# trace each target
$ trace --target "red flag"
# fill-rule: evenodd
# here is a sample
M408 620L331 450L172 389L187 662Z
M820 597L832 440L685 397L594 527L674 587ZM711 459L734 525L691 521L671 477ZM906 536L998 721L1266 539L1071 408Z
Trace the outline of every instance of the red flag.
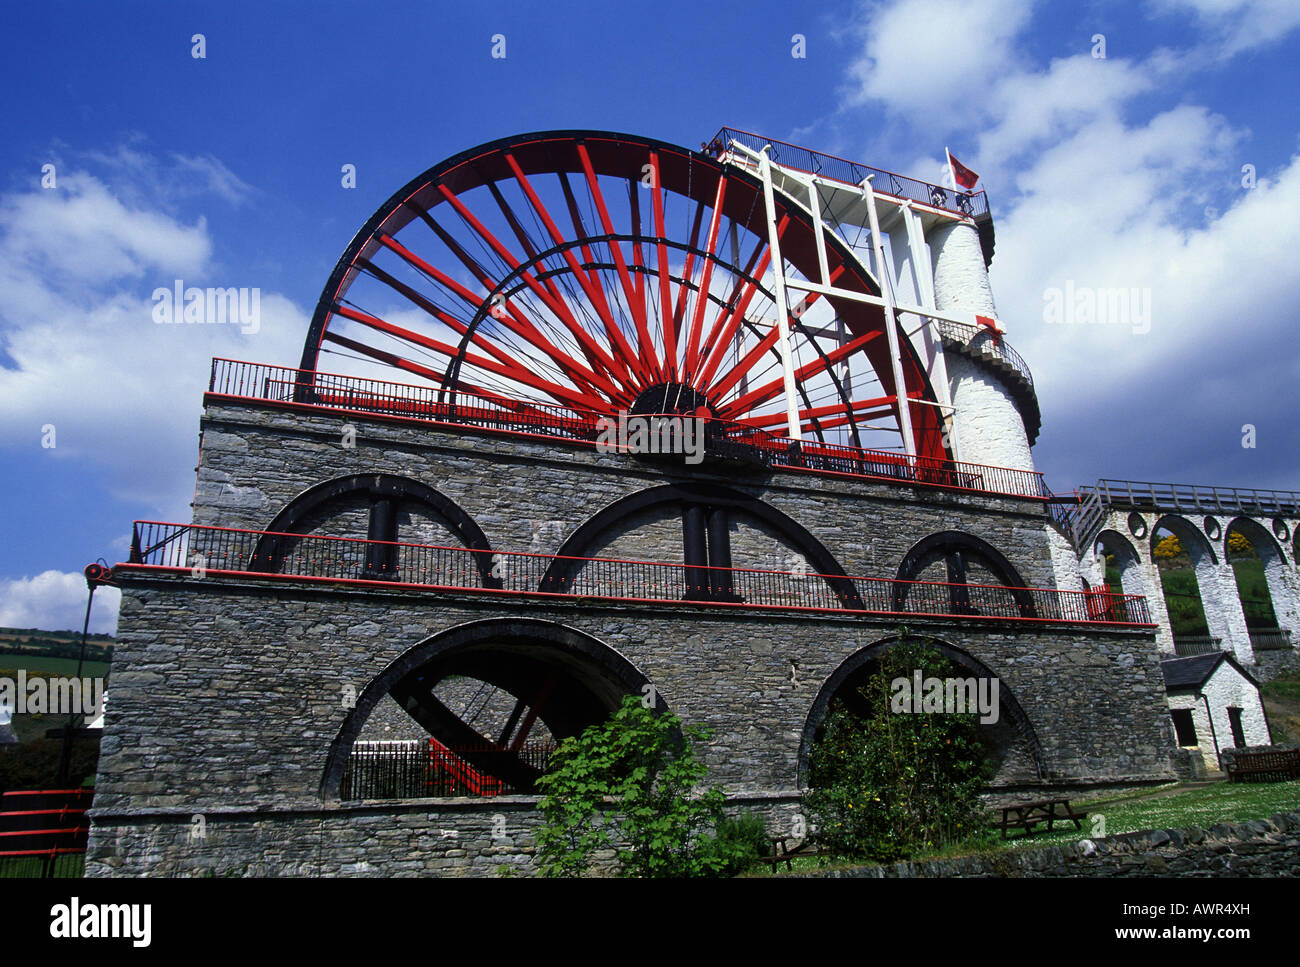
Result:
M975 317L977 327L987 329L991 333L994 344L1001 345L1001 336L1004 331L1000 326L995 318L990 317L977 314Z
M948 160L955 184L968 191L973 190L979 179L979 175L963 165L952 156L950 151L947 151Z

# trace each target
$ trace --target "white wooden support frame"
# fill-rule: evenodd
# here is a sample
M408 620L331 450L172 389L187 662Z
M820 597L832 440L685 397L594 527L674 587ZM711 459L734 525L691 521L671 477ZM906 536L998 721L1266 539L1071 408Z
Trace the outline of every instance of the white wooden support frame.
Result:
M784 265L780 250L771 173L770 145L766 145L760 155L760 167L762 179L772 267L774 272L774 284L778 333L778 350L782 366L784 388L786 401L789 438L798 441L802 439L801 422L799 415L789 337L788 312Z
M974 321L971 311L948 312L935 308L932 276L921 267L929 265L924 244L924 231L914 208L930 209L876 193L869 177L857 187L865 203L872 242L872 270L881 288L881 297L830 285L820 185L840 191L853 191L853 186L779 165L771 160L769 144L759 153L733 139L723 162L758 169L763 188L777 307L778 349L782 364L789 434L795 440L802 438L789 342L788 303L791 290L850 300L884 309L892 372L896 388L895 404L906 455L917 455L909 405L917 402L938 407L944 414L955 456L953 412L941 339L932 327L939 319L970 326ZM787 277L776 231L773 169L807 190L807 207L813 225L820 281ZM895 205L896 218L903 218L907 234L918 304L897 301L877 213L877 202ZM902 348L898 334L898 314L915 315L923 321L907 338L921 332L937 402L909 400L902 374ZM840 322L840 342L849 339Z

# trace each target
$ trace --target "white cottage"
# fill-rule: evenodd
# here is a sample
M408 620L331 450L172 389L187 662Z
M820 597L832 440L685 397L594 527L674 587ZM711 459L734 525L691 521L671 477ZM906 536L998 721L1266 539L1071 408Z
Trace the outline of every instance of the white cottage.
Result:
M1161 663L1175 735L1179 746L1186 749L1199 749L1208 771L1220 770L1220 753L1226 749L1270 744L1270 735L1257 681L1227 651L1165 660Z

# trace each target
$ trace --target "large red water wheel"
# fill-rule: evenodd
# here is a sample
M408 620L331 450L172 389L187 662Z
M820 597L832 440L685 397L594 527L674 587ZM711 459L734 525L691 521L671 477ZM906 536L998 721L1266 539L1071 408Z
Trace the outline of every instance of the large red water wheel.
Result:
M390 198L366 223L337 264L318 303L301 361L309 382L316 371L410 381L412 376L432 382L446 404L549 405L577 415L708 407L716 417L782 435L788 432L788 412L779 347L773 269L761 183L751 173L682 147L619 133L566 131L517 136L474 148L426 171ZM884 449L903 449L883 312L862 302L790 291L787 313L799 419L804 438ZM919 455L945 457L933 390L902 332L905 389ZM813 229L807 212L778 192L776 217L781 254L789 278L820 279ZM847 244L828 232L828 268L835 287L878 295L879 287Z

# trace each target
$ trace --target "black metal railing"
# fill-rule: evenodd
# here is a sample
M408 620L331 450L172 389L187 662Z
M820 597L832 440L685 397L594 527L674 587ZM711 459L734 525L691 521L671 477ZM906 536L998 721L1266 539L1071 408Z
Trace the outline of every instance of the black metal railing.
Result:
M1271 651L1290 650L1293 646L1291 638L1291 631L1286 629L1248 629L1248 636L1254 651Z
M1300 516L1300 493L1258 489L1100 479L1095 486L1079 488L1083 495L1095 494L1106 506L1139 509L1210 513L1237 513L1267 516Z
M1076 592L1047 589L909 581L803 572L509 552L141 521L135 523L128 565L188 571L197 579L211 572L281 576L311 580L377 582L429 589L580 596L618 600L711 602L758 608L784 608L897 615L921 615L1147 625L1151 623L1144 598L1101 591Z
M971 193L937 185L819 152L776 139L729 127L722 127L708 144L706 151L716 156L728 150L733 140L757 153L770 144L769 158L778 164L856 186L869 175L874 175L872 185L876 192L914 201L963 215L975 217L987 214L989 210L986 191Z
M212 360L209 394L390 416L462 427L522 433L598 445L603 420L615 420L616 416L536 403L458 393L454 402L447 402L441 389L218 358ZM754 426L710 418L704 420L704 454L759 464L773 468L831 472L902 484L967 489L993 494L1042 499L1045 493L1040 472L873 450L841 444L790 440ZM680 414L635 414L640 417L681 419Z
M1181 657L1187 657L1205 654L1216 653L1223 650L1221 638L1205 635L1176 635L1174 638L1175 654Z
M475 768L465 757L477 751L501 751L486 742L479 748L443 746L435 740L409 740L411 741L358 742L350 753L341 783L341 799L346 800L362 800L464 796L475 797L490 797L509 794L517 791L508 784ZM544 772L556 747L552 741L527 742L511 752L516 758L540 772Z
M938 326L941 336L968 347L973 352L994 356L1002 360L1013 370L1024 378L1031 390L1033 387L1033 377L1027 362L1008 343L1005 337L994 334L989 328L944 320L937 320Z

